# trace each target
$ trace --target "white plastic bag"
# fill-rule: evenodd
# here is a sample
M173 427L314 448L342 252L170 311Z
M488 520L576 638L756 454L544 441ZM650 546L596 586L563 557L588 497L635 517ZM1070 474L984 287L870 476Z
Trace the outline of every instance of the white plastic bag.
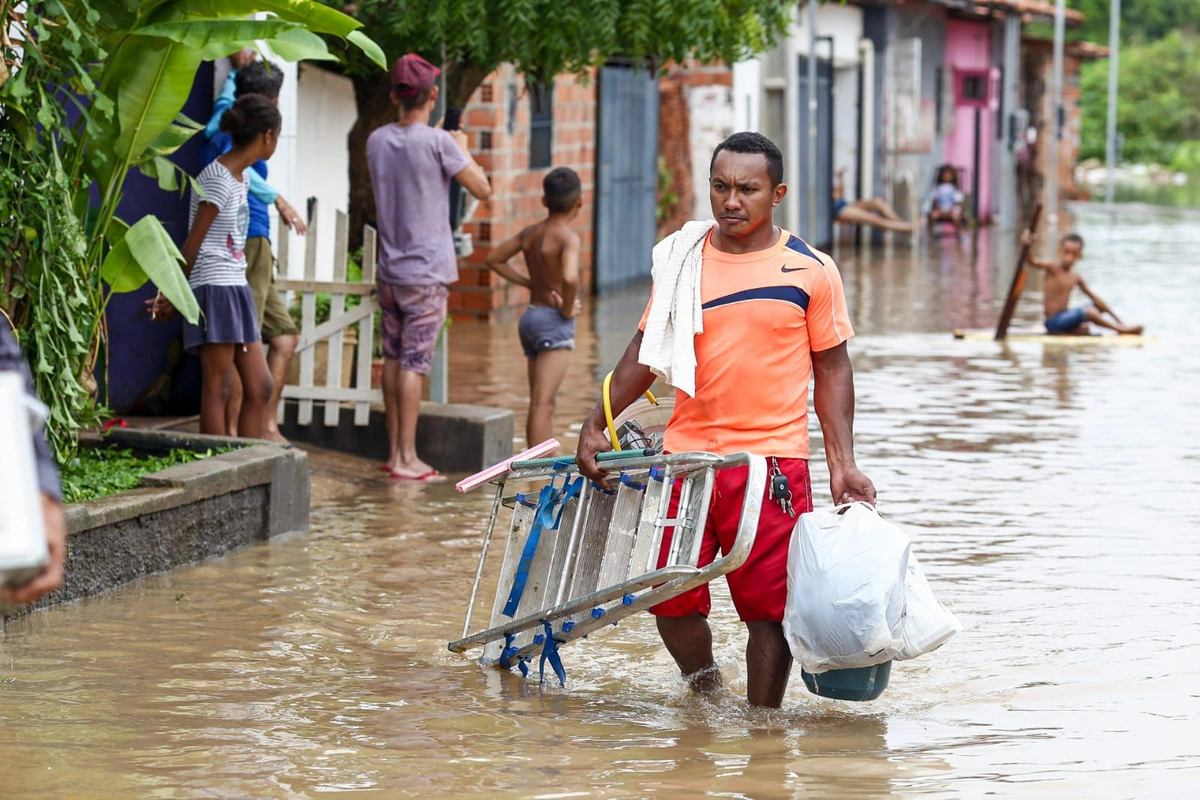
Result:
M7 371L0 373L0 456L0 586L21 584L37 575L48 559L48 552L38 485L36 463L31 434L31 412L35 409L29 405L22 376L18 372Z
M902 629L902 646L895 660L906 660L916 658L938 648L963 628L952 613L935 597L916 556L910 553L906 582L906 606L904 622Z
M883 519L870 504L858 502L845 507L844 513L817 511L801 515L793 532L788 564L788 596L783 623L785 634L794 657L807 673L818 674L831 670L873 666L893 659L901 649L905 604L905 586L909 557L909 538L899 527Z

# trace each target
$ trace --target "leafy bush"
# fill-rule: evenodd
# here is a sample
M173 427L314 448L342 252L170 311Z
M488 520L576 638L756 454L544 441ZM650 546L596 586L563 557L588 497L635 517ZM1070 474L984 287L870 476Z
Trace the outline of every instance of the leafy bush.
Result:
M1175 171L1193 174L1200 174L1200 141L1189 141L1178 144L1169 166Z
M1120 52L1119 93L1117 126L1124 139L1122 159L1129 162L1173 164L1177 151L1187 143L1200 142L1200 105L1195 101L1200 95L1200 36L1176 31L1156 42L1124 46ZM1105 158L1106 137L1108 61L1085 63L1081 77L1081 88L1083 108L1081 158Z
M387 68L383 53L360 29L362 23L312 0L227 0L218 4L196 0L48 0L36 3L0 0L0 247L0 310L13 321L31 362L37 394L52 406L48 432L59 461L71 459L78 431L98 418L95 372L104 368L105 310L111 294L135 291L150 280L187 320L196 321L200 312L180 266L184 259L159 220L151 214L129 224L116 216L128 172L134 168L157 180L163 190L180 190L180 169L167 158L202 128L181 113L201 64L264 40L285 60L335 58L318 32L356 45L373 69ZM272 12L267 19L252 19L258 12Z
M128 449L96 447L80 449L77 454L62 464L63 500L68 503L82 502L140 487L142 477L175 466L192 462L230 451L235 448L210 449L203 452L174 449L164 455L139 457Z

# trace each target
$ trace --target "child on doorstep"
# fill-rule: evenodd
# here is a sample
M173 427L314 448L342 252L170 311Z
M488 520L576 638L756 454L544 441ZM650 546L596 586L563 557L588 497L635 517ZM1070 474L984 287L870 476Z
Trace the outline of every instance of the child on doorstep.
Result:
M201 433L228 435L224 411L231 391L235 368L245 391L237 431L244 438L261 438L264 431L265 408L273 387L260 339L260 327L246 273L245 249L249 218L248 197L250 165L270 158L277 146L282 116L272 101L254 93L239 98L223 116L220 127L233 138L233 147L206 167L196 179L204 195L192 194L190 231L182 250L186 262L184 270L202 313L197 325L184 322L184 348L199 353L202 368ZM163 319L174 315L174 307L161 295L152 301L155 318Z
M949 165L943 165L938 172L936 184L933 193L928 220L931 230L937 223L947 221L952 223L957 233L962 233L964 224L962 204L964 197L958 185L958 177L957 170Z

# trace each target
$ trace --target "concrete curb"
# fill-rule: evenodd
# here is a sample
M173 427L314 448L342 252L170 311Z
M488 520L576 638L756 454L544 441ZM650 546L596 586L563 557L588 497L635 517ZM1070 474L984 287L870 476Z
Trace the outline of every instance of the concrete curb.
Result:
M9 619L31 610L98 594L141 577L185 565L285 532L308 530L310 490L307 455L301 450L274 444L170 431L115 429L106 438L107 443L146 452L159 452L177 448L197 450L233 446L239 449L144 476L141 488L66 507L68 554L64 586L33 606L12 612Z
M513 453L514 413L509 409L459 404L438 404L423 402L420 408L417 433L417 451L421 457L439 471L447 473L474 473L510 457ZM367 426L355 426L353 408L344 406L339 409L338 425L327 427L323 423L324 406L323 402L314 402L313 422L305 426L298 425L298 404L290 399L285 405L285 416L279 430L289 439L378 461L385 461L390 453L385 414L379 409L371 409Z

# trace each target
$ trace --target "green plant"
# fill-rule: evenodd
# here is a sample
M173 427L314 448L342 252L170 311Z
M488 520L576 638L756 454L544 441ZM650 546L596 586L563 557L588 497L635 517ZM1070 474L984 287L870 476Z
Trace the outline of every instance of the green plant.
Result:
M1194 99L1200 94L1200 35L1174 32L1157 41L1123 47L1120 54L1117 126L1124 139L1121 156L1128 162L1172 164L1178 150L1188 142L1200 141L1200 108ZM1080 85L1082 110L1081 157L1104 159L1106 136L1108 61L1096 61L1084 64Z
M1195 175L1200 174L1200 141L1193 140L1178 143L1175 152L1169 166L1174 171L1183 172Z
M351 18L311 0L54 0L34 5L0 0L0 30L17 33L0 35L0 180L0 217L6 217L0 241L0 304L21 332L33 367L37 393L51 403L50 434L60 461L70 457L78 430L97 418L92 376L104 344L104 314L110 294L137 290L150 279L187 319L197 321L199 310L180 268L182 257L156 216L146 216L130 225L116 217L127 173L134 167L157 179L161 188L173 190L187 182L168 157L201 128L180 114L202 60L219 58L263 40L282 58L334 58L320 33L352 43L365 54L363 63L384 64L383 54ZM267 19L250 18L267 11Z
M217 448L199 452L176 448L163 455L138 457L129 449L96 447L79 449L77 453L62 464L63 500L69 503L82 502L135 488L141 485L142 477L171 467L192 462L230 451L235 448Z
M659 155L657 161L657 194L656 217L659 224L666 220L674 209L679 200L678 195L672 191L673 179L664 156Z

